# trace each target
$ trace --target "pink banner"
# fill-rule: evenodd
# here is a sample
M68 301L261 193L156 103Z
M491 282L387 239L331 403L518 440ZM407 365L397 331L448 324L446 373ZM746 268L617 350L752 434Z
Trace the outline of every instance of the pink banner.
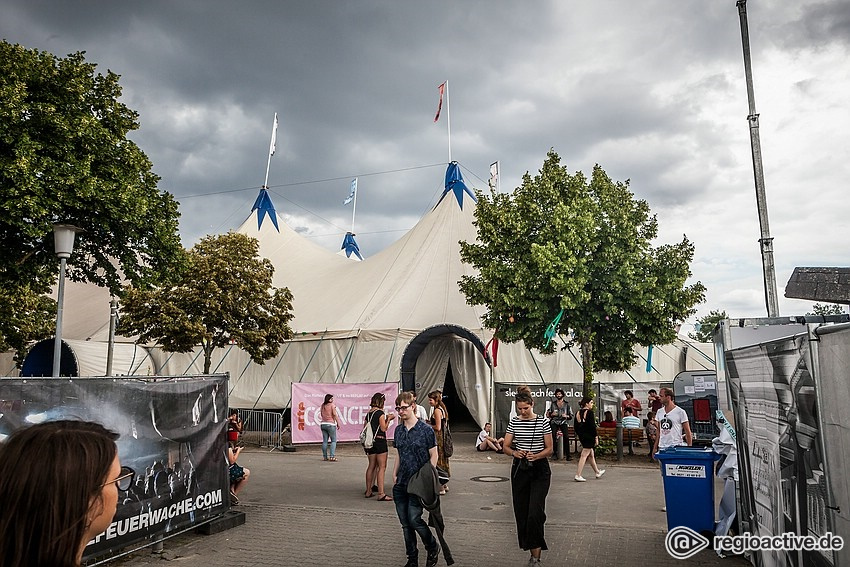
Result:
M399 391L399 383L344 383L340 384L292 383L292 440L293 444L304 443L322 443L320 408L326 394L333 394L339 417L340 425L337 431L337 442L358 441L366 415L369 411L371 398L376 393L383 393L386 397L384 412L394 413L395 399ZM392 439L396 422L394 419L387 433L387 438Z

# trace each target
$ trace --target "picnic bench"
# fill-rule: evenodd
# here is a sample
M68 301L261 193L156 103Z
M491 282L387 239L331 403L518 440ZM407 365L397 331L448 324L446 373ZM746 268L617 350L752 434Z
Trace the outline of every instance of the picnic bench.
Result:
M633 428L631 429L623 428L623 440L624 446L628 446L629 454L634 454L633 447L633 443L640 443L646 441L645 432L644 428ZM578 453L582 450L573 426L568 427L565 451L572 445L572 453ZM616 428L605 428L597 427L597 433L600 440L609 439L616 440ZM560 430L557 436L562 437Z

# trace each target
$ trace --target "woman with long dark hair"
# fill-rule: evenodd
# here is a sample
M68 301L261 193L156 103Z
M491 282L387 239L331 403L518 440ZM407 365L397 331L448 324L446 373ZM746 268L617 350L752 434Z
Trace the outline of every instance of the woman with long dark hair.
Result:
M525 391L519 391L515 396L515 402L517 415L511 418L506 431L503 447L504 453L513 457L511 469L511 486L513 506L517 528L518 543L521 549L530 551L529 566L540 565L542 550L548 549L544 538L545 512L545 504L551 482L551 471L548 460L553 448L550 420L533 412L533 397Z
M320 425L323 439L322 446L323 460L328 461L337 461L335 453L337 442L337 429L339 425L339 418L337 409L333 401L334 399L333 394L326 394L320 409L321 423ZM330 441L330 453L328 453L328 445Z
M388 447L386 432L395 416L391 413L385 413L383 409L385 404L385 395L381 393L374 393L370 403L370 410L366 415L364 423L370 422L374 437L372 447L364 449L367 455L368 461L366 472L366 487L365 498L371 498L377 489L379 501L392 501L392 497L385 493L385 473L387 465Z
M448 414L446 406L442 399L442 393L438 390L428 393L428 400L429 404L432 408L432 415L430 419L430 423L435 433L438 452L438 456L437 467L445 471L450 478L451 472L449 458L445 453L444 445L446 430L448 422ZM448 490L448 481L440 488L440 494L445 495Z
M596 478L600 478L605 473L604 469L600 470L596 464L594 449L598 446L599 440L597 432L597 427L593 410L594 402L592 398L586 396L581 399L579 411L576 414L574 420L574 431L582 446L582 451L578 463L578 469L576 474L574 480L578 482L584 482L587 480L581 475L586 461L588 462L595 473Z
M54 421L31 426L14 432L0 446L0 499L3 509L0 519L0 563L5 567L78 567L87 543L108 528L115 514L120 490L126 491L132 484L135 473L127 467L121 467L117 453L117 434L96 423L77 421Z

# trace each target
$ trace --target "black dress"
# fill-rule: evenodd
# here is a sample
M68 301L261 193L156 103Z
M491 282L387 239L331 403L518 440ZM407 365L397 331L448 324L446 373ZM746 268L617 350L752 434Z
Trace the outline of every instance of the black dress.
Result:
M586 409L580 409L576 414L574 421L574 429L579 440L583 448L588 449L593 449L596 445L597 429L594 415L592 410Z

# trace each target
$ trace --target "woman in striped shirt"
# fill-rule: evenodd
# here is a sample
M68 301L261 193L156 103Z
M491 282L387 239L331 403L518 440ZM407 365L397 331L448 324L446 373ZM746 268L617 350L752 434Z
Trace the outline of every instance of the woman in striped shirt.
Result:
M515 397L517 415L511 419L506 431L503 451L513 458L511 469L511 484L513 505L517 527L518 541L521 549L530 551L529 566L539 565L542 550L548 549L544 538L545 510L545 502L550 486L551 472L547 458L553 453L550 420L533 412L533 399L529 392L519 391Z

